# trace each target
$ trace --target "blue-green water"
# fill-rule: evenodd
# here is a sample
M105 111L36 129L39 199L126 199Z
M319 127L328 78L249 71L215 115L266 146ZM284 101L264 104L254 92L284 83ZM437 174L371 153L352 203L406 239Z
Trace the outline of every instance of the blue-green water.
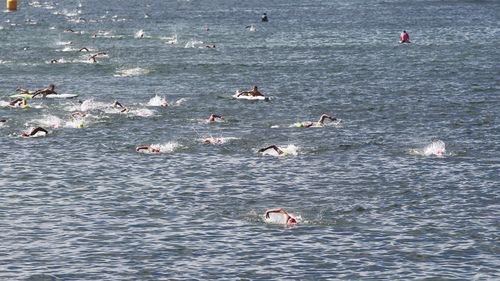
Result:
M494 280L500 278L499 219L499 160L500 4L496 1L188 1L18 1L19 11L0 15L0 118L8 121L0 125L0 280L130 280L221 279L234 280L417 279ZM77 100L29 100L29 109L11 108L6 105L17 86L35 90L54 83L58 92L80 94ZM298 218L299 224L289 227L265 224L262 215L267 208L283 207ZM232 99L234 92L254 85L272 98L268 103ZM342 121L319 128L294 128L294 122L317 120L322 113L333 114ZM273 144L288 149L290 156L280 157L258 154L257 149ZM48 129L47 137L21 138L20 133L38 125ZM428 147L435 138L447 144L444 156L436 156ZM134 151L138 145L158 145L162 153L146 154ZM225 122L209 124L205 121L212 112L225 116ZM86 110L83 129L69 115ZM408 30L412 44L398 45L401 30ZM224 139L221 145L206 145L200 140L212 136ZM157 94L171 104L165 108L150 100ZM128 114L110 106L116 99L129 108ZM98 52L107 52L93 63L87 58ZM269 23L259 22L263 12L268 13ZM77 52L85 46L91 52Z

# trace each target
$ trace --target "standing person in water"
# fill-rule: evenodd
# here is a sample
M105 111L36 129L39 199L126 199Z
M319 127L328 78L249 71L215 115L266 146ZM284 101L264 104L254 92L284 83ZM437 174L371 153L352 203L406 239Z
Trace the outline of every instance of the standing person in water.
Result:
M50 94L59 94L53 89L55 89L55 85L53 84L49 84L47 88L42 89L38 90L33 93L32 98L36 97L38 95L43 95L41 96L45 97Z
M292 217L282 208L277 208L275 209L270 209L266 210L265 217L265 218L269 219L270 218L269 213L279 213L283 215L284 216L284 220L286 223L287 224L293 224L297 223L296 219Z
M400 40L399 42L400 44L405 43L411 43L409 37L408 33L404 30L400 35Z
M247 96L264 96L260 91L259 93L257 86L253 86L253 88L252 89L248 91L244 91L240 92L237 96L238 97L242 95Z

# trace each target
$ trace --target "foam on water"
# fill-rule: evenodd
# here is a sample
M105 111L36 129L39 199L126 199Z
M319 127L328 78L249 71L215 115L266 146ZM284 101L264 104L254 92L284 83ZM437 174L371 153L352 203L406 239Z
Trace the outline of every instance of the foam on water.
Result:
M140 30L135 33L134 34L134 38L139 39L144 37L145 33L142 29Z
M137 152L140 153L148 154L167 153L171 153L178 149L182 147L178 142L169 142L165 143L162 143L152 144L149 146L153 148L159 150L159 152L153 152L146 150L141 150Z
M168 102L167 101L164 97L160 97L159 95L156 95L150 99L147 104L147 106L158 106L163 107L168 106Z
M144 108L141 108L137 109L129 110L129 114L140 117L151 117L155 115L155 111L150 109Z
M129 77L146 75L146 74L150 73L150 70L148 69L138 67L134 67L136 68L133 68L117 70L115 74L113 75L116 77Z
M44 116L40 117L42 118L32 120L28 123L33 124L37 124L41 126L41 127L54 128L58 128L61 126L62 122L62 121L59 117L52 115L48 115Z
M412 149L410 150L410 154L424 156L438 156L440 157L445 156L446 152L445 143L441 140L436 139L438 140L434 140L429 144L422 148Z

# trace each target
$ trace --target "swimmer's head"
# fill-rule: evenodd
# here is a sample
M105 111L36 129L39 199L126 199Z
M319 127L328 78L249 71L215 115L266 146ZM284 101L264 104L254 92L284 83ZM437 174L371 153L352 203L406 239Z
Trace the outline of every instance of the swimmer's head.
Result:
M55 85L53 84L49 84L48 89L53 90L55 89Z
M253 87L253 91L257 91L258 87L254 85Z
M287 221L288 225L289 224L297 223L296 219L292 217L289 217Z

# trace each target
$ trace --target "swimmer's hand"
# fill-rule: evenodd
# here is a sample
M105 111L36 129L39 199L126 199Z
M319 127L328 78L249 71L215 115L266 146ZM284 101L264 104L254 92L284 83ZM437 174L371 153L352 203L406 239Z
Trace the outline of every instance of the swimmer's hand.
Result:
M266 211L265 217L269 219L270 217L269 218L269 213L270 212Z

